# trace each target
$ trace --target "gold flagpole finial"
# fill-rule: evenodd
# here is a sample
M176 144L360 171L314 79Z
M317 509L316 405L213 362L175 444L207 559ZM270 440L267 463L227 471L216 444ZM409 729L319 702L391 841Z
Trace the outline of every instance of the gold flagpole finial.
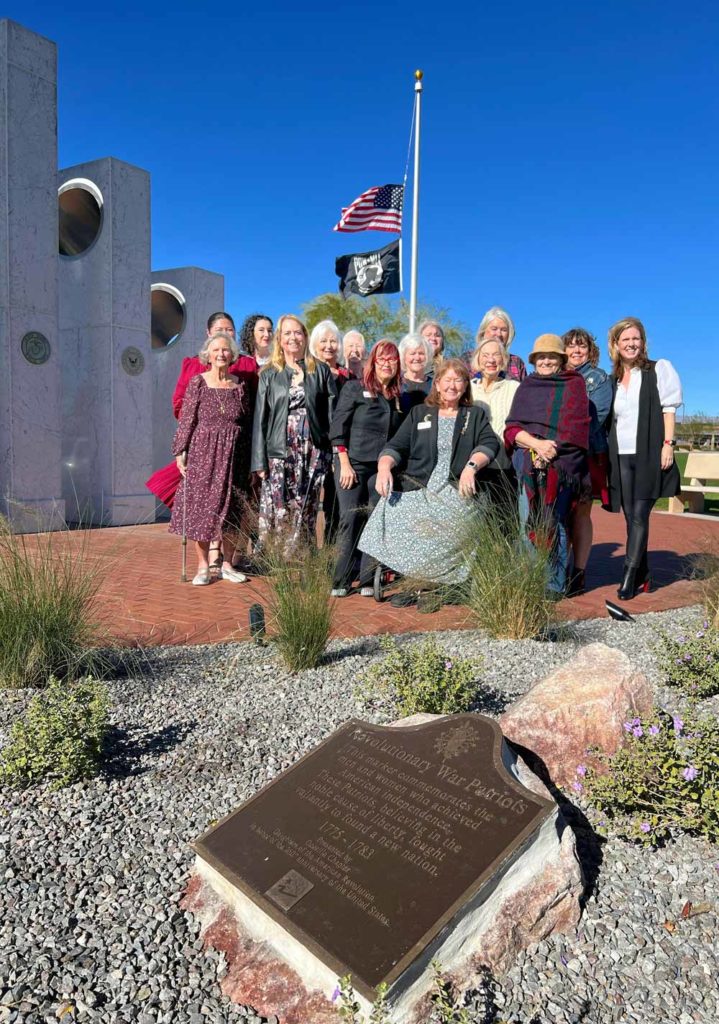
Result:
M423 76L423 71L419 69L417 69L414 73L414 77L418 82L422 80Z

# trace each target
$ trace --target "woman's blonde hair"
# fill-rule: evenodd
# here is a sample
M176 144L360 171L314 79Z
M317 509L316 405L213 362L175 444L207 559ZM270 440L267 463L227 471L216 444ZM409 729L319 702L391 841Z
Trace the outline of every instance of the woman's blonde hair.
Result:
M642 344L642 350L635 364L641 370L649 364L646 333L643 323L636 317L626 317L617 322L608 331L608 344L609 356L613 366L613 376L619 380L622 376L622 363L618 348L618 341L621 334L628 328L634 328L639 332Z
M305 340L305 349L303 354L300 358L304 359L307 372L312 373L316 371L316 363L314 358L308 351L308 335L307 328L299 317L293 314L283 314L277 321L270 358L260 372L263 372L271 368L279 371L284 370L286 363L285 357L280 343L282 329L285 321L292 320L300 325Z
M437 386L439 382L448 372L453 371L463 378L465 382L465 390L459 402L460 406L469 406L473 405L469 370L463 361L457 358L451 358L441 361L435 369L432 387L428 396L425 401L425 405L441 407L441 400Z
M472 370L479 373L479 355L481 351L487 344L494 343L499 346L501 354L501 371L506 371L509 364L509 355L505 346L500 339L493 337L489 337L480 339L472 356L470 364Z
M239 348L234 337L226 331L218 331L218 332L206 338L202 347L198 354L199 360L205 365L209 365L209 346L214 342L218 340L224 340L232 353L232 363L236 362L239 357Z

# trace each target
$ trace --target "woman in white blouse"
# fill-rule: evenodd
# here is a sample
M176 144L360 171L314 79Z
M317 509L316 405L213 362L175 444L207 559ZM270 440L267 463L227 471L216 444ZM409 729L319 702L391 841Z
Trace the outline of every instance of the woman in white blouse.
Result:
M482 475L482 481L486 483L490 498L506 511L517 512L517 482L511 461L504 447L504 434L505 426L515 393L520 383L505 376L509 361L509 355L503 343L496 336L488 335L479 341L471 360L471 369L475 372L471 383L473 404L482 407L489 417L491 427L500 441L500 452Z
M621 600L630 600L640 592L648 592L650 585L647 552L650 513L657 498L676 496L680 489L680 476L674 460L674 437L676 410L682 402L681 382L671 363L666 360L651 361L648 357L645 328L639 319L628 317L614 324L609 330L609 354L613 364L614 398L609 423L609 481L610 507L613 512L623 511L627 526L627 540L624 573L618 596Z

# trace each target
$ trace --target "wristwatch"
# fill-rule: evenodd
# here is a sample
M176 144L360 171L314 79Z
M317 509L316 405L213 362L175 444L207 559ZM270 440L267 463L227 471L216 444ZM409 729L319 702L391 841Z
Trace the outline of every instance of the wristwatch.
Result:
M481 467L477 464L471 459L467 462L467 467L472 468L475 472L479 471Z
M665 439L663 443L664 445L668 445L672 447L673 448L675 447L677 443L675 439Z

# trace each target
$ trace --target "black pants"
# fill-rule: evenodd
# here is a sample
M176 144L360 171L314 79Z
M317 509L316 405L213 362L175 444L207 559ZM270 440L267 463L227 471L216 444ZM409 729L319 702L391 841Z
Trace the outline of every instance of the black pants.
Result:
M335 544L339 523L339 507L337 495L337 486L333 472L328 472L325 476L323 486L323 498L322 507L324 515L324 544Z
M352 466L357 476L357 483L349 489L342 488L339 483L340 471L339 459L336 455L333 461L337 500L339 508L339 525L337 538L338 556L335 568L333 587L349 589L352 582L357 544L370 510L377 502L379 496L370 492L370 480L377 476L377 463L353 462ZM364 580L361 573L361 582L365 585L369 585L369 580Z
M636 455L619 455L619 461L621 492L621 503L627 526L626 566L635 569L646 569L646 563L650 514L656 499L635 498L635 479L637 459Z

